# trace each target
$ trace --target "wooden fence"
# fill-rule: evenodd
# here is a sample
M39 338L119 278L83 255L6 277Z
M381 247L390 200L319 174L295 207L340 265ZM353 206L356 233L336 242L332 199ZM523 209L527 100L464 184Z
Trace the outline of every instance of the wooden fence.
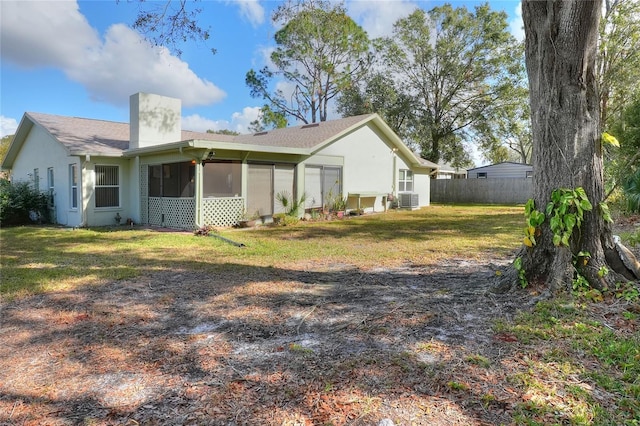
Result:
M532 178L520 178L503 179L432 179L430 188L431 192L430 197L431 202L438 203L465 203L488 204L524 204L533 194Z

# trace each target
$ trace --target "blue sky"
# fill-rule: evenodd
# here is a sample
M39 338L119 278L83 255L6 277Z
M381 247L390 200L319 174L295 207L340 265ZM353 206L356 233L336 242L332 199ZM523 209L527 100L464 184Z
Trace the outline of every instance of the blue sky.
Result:
M229 129L246 133L248 124L257 117L262 100L251 98L244 81L246 72L252 68L260 70L267 62L276 29L270 20L271 12L279 3L272 1L246 0L202 1L201 23L211 28L211 38L208 44L188 43L182 46L183 52L179 58L166 49L151 46L131 27L140 6L137 0L51 1L14 1L0 0L0 124L1 135L13 134L24 112L28 111L127 122L129 95L138 92L156 93L183 99L183 129L198 131ZM417 6L426 10L445 2L441 1L369 0L351 0L346 3L350 15L373 37L389 35L394 21L411 13ZM493 10L503 10L508 14L512 32L521 40L522 34L519 0L488 1ZM454 0L449 3L471 9L482 1ZM165 3L146 1L146 7ZM210 51L211 47L218 49L214 56Z

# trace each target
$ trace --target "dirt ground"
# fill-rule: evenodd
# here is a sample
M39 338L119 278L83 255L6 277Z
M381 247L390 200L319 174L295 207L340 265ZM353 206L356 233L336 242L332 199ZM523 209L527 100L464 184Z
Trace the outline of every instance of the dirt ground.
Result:
M344 264L300 264L290 268L239 266L216 266L206 273L178 270L66 292L37 295L0 305L0 425L243 425L492 425L512 423L511 409L523 396L509 386L507 378L520 361L510 336L492 331L494 318L511 319L530 295L524 293L501 296L487 294L497 270L510 260L474 262L463 259L452 259L435 267L412 265L392 270L382 268L365 270Z

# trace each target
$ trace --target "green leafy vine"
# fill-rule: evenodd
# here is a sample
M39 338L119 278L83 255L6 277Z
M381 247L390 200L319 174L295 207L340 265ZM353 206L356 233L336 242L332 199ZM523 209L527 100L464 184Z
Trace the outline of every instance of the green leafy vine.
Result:
M593 207L586 194L583 188L579 187L573 190L566 188L559 188L553 191L551 197L551 201L547 204L545 212L549 220L550 227L553 233L553 244L556 246L569 246L569 242L575 228L580 229L584 218L584 211L591 211Z

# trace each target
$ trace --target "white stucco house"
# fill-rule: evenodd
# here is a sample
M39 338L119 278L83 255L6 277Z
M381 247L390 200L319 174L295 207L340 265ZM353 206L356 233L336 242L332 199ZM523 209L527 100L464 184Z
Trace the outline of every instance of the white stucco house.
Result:
M205 225L231 226L237 223L243 212L271 215L282 210L275 196L283 190L296 197L306 193L306 209L321 208L332 197L343 195L352 209L358 206L365 211L381 211L389 206L388 194L392 194L400 200L400 207L424 207L430 203L430 176L437 171L437 165L417 158L378 115L373 114L236 136L186 131L181 129L181 100L152 94L138 93L130 97L130 124L29 112L24 114L2 165L13 181L30 181L37 188L50 194L55 222L69 227L114 225L116 216L142 224L188 229Z

